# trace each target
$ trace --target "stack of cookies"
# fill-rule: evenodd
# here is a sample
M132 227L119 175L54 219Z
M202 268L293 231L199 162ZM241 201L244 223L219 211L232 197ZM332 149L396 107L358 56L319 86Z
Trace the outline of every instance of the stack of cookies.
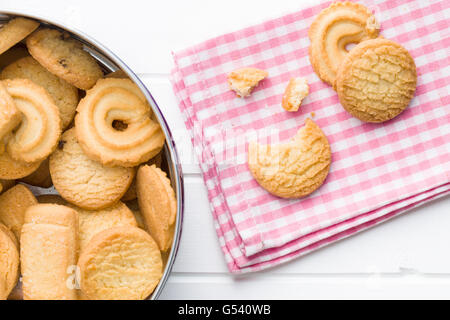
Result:
M84 49L82 44L65 32L41 26L36 21L15 17L0 30L0 193L0 299L13 298L22 293L24 299L145 299L151 294L162 276L164 260L171 248L176 217L176 195L166 174L161 168L162 154L165 137L145 97L137 86L120 71L106 75L95 59ZM21 274L21 291L15 288ZM37 199L29 187L40 192Z

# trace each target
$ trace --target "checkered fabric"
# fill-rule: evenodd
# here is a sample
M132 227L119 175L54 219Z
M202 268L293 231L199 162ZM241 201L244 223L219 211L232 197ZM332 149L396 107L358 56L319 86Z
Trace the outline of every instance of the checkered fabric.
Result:
M402 44L411 53L417 66L418 80L416 95L407 109L392 121L380 124L364 123L350 116L339 103L337 94L317 77L312 68L308 56L309 40L307 36L308 29L315 16L331 2L325 2L315 6L235 32L223 35L174 54L175 67L172 73L172 84L203 173L218 236L230 272L244 272L261 270L290 260L385 221L421 204L445 195L450 191L450 56L450 1L376 0L378 1L360 1L372 10L381 24L381 35ZM254 139L271 143L288 140L304 123L305 118L312 116L328 137L332 152L332 163L329 175L322 187L308 197L292 200L282 199L271 195L259 186L250 173L246 162L248 142ZM269 75L248 99L239 99L227 86L227 73L243 66L251 66L267 70ZM281 108L282 95L290 77L307 77L311 90L298 112L290 113Z

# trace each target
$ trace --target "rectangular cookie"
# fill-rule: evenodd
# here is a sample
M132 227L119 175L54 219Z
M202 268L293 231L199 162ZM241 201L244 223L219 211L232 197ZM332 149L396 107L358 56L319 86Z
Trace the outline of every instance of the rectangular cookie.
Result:
M20 250L23 294L24 300L77 300L76 290L73 280L75 267L77 262L78 248L78 215L76 211L65 206L52 204L38 204L27 209L25 216L25 222L22 228L20 243Z

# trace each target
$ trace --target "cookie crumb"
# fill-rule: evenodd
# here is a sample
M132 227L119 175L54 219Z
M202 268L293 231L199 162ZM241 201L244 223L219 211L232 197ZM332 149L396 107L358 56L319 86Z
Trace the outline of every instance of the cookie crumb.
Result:
M242 68L231 72L228 76L228 82L231 90L233 90L237 95L237 96L242 98L250 96L253 90L259 83L261 81L269 75L267 71L255 68Z
M304 98L308 95L309 91L309 87L306 78L300 78L291 78L285 90L282 100L282 107L286 110L290 112L294 112L298 110Z

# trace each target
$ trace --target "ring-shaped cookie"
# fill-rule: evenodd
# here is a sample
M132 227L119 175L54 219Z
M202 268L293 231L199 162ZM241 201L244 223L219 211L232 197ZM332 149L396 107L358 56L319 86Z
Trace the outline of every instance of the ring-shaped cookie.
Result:
M119 166L132 167L147 161L156 155L162 149L165 139L159 124L151 119L152 112L144 96L140 90L130 79L100 79L95 86L87 92L86 96L80 103L77 109L78 113L75 119L75 126L78 139L85 153L91 158L107 166Z
M15 79L11 80L4 80L3 83L14 101L17 108L22 114L22 122L8 141L7 150L13 159L27 163L33 163L41 161L48 157L55 149L59 138L61 134L61 120L59 114L59 110L46 90L27 79Z
M311 43L309 54L310 60L314 70L319 77L324 81L334 86L337 70L344 57L348 54L347 45L378 37L379 30L379 26L371 12L364 6L360 4L351 2L336 2L320 12L312 23L308 33Z

